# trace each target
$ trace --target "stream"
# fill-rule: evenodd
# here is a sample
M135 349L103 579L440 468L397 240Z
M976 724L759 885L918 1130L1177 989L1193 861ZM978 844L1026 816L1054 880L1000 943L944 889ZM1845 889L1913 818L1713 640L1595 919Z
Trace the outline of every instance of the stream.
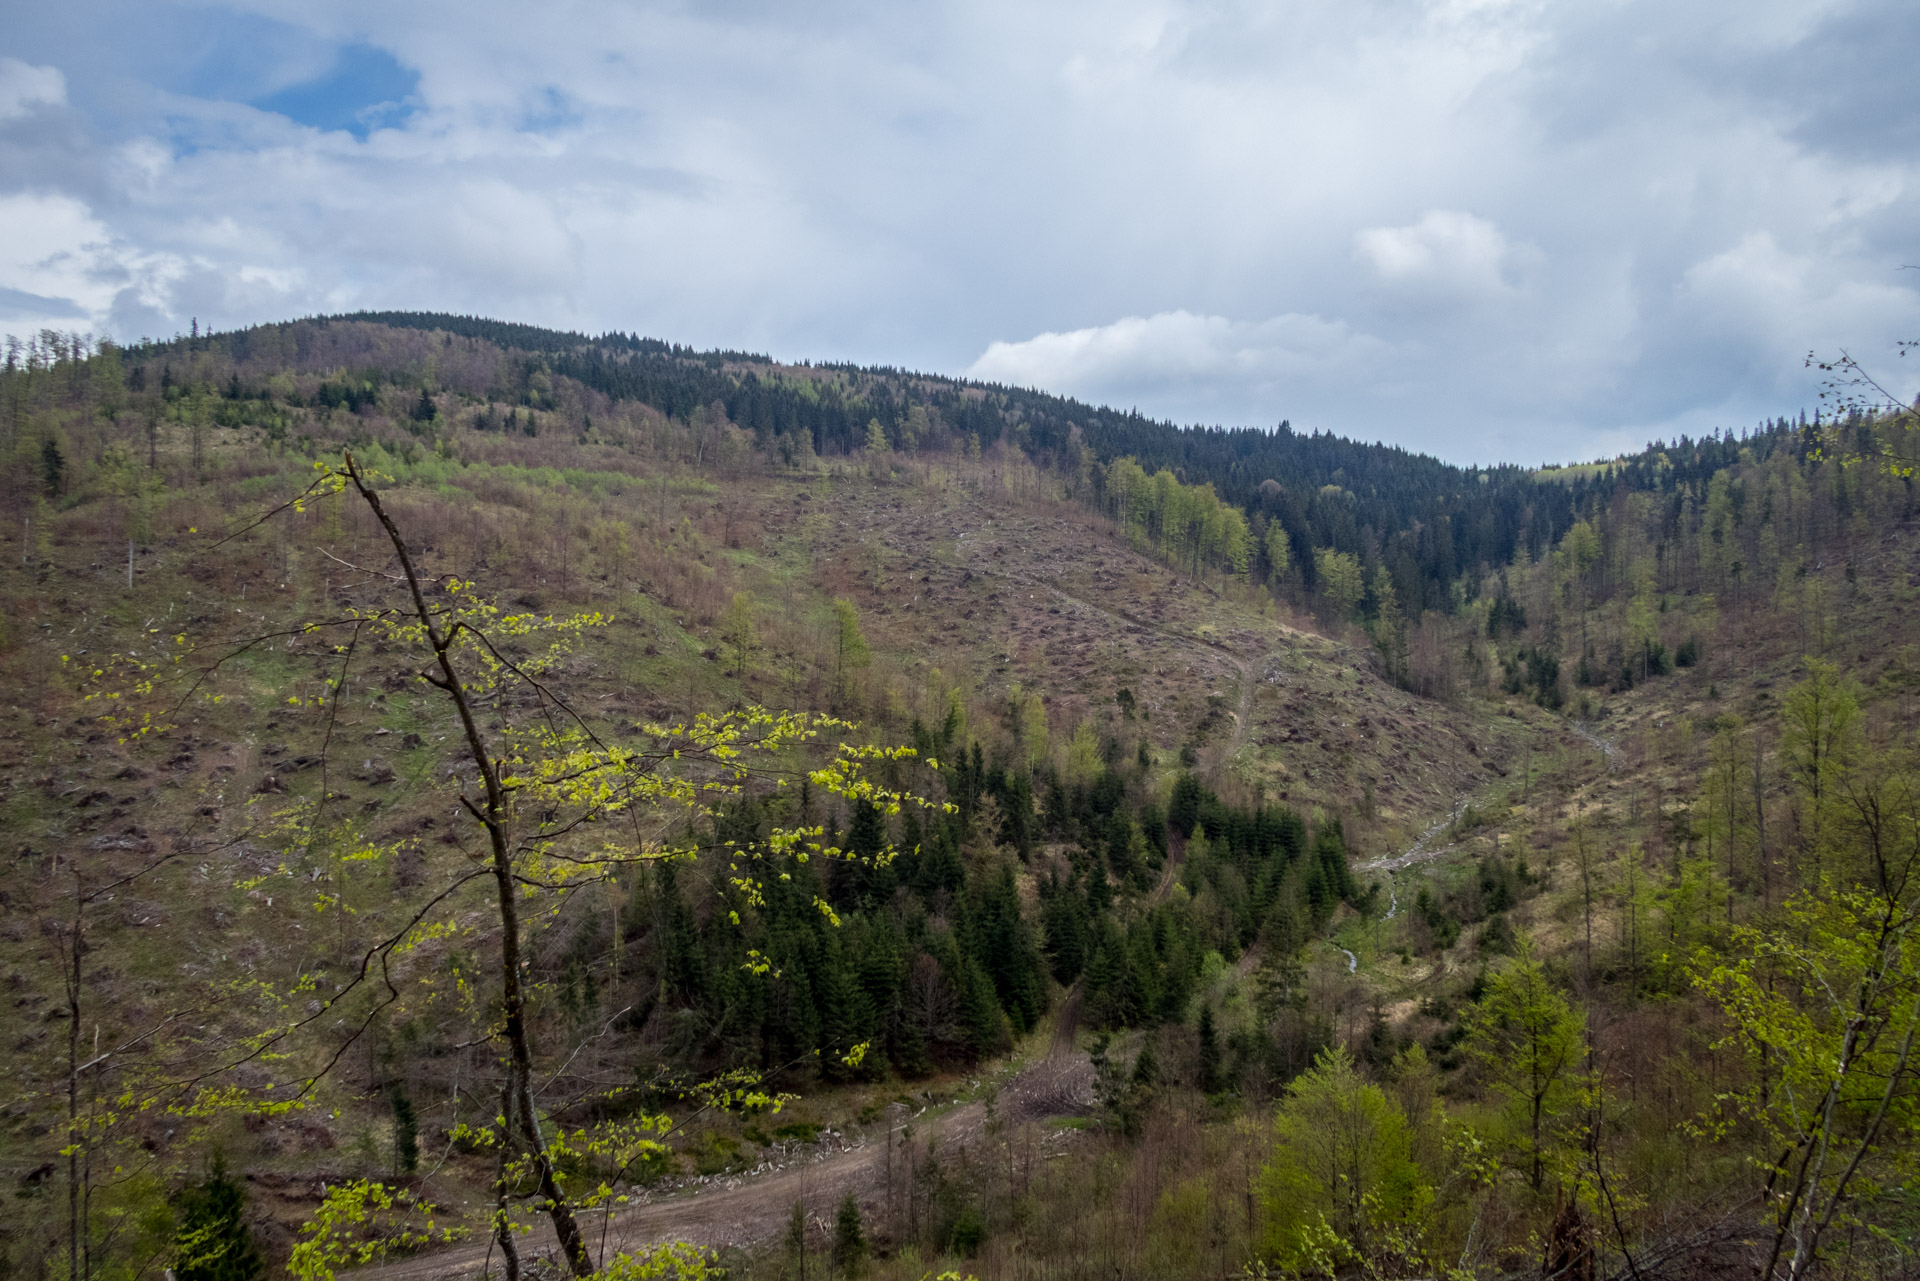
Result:
M1596 732L1585 721L1570 721L1569 726L1577 736L1603 754L1609 773L1615 768L1619 749L1615 741Z
M1365 872L1385 871L1390 874L1438 856L1451 846L1428 848L1434 839L1442 834L1465 813L1469 797L1462 795L1456 798L1452 809L1446 816L1434 821L1402 854L1376 860L1360 866L1357 870Z

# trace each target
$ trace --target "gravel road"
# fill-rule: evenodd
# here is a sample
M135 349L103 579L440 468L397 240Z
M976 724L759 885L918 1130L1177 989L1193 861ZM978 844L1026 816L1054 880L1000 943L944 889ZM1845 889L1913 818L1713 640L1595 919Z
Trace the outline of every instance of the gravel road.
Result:
M603 1258L643 1245L679 1240L712 1247L751 1247L778 1237L785 1230L795 1201L802 1202L813 1216L826 1220L845 1194L853 1193L871 1223L884 1209L888 1137L894 1132L876 1126L868 1135L826 1139L744 1174L717 1177L664 1195L638 1194L635 1202L582 1222L597 1255ZM998 1093L996 1107L1008 1127L1086 1112L1093 1074L1085 1054L1049 1054L1024 1066ZM471 1281L501 1274L498 1256L487 1241L466 1244L340 1275L344 1281ZM936 1136L943 1153L981 1140L985 1132L986 1106L974 1101L910 1119L916 1140ZM557 1246L544 1218L534 1232L520 1241L523 1264L546 1254L557 1257ZM1051 1131L1045 1142L1067 1142L1072 1131Z

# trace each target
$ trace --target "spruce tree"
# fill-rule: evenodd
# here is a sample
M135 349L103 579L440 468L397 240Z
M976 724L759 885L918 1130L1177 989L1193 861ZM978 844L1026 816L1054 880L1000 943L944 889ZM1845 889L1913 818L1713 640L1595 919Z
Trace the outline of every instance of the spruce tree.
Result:
M1132 1084L1137 1087L1151 1088L1160 1082L1160 1070L1157 1056L1154 1050L1152 1038L1150 1034L1144 1042L1135 1062L1132 1075Z
M1211 1095L1221 1092L1224 1087L1219 1042L1213 1012L1210 1005L1202 1004L1198 1028L1198 1065L1199 1087L1204 1094Z
M417 1121L416 1112L402 1082L395 1081L390 1088L389 1096L393 1119L394 1154L397 1172L403 1175L411 1175L417 1170L419 1155Z
M891 898L895 882L894 869L883 860L889 844L885 818L872 802L861 801L854 806L843 845L849 859L835 865L833 873L833 899L837 906L850 908L869 906L872 902Z
M853 1195L849 1192L842 1201L837 1212L831 1258L841 1277L850 1278L857 1276L867 1254L868 1246L858 1205Z
M50 498L58 497L64 488L64 478L66 465L63 453L54 439L50 435L43 443L41 454L43 480L46 496Z
M1085 910L1081 898L1069 885L1054 885L1044 899L1042 914L1046 950L1054 977L1064 985L1071 984L1079 975L1084 966L1086 950L1086 929Z
M184 1189L178 1198L180 1221L175 1240L174 1281L249 1281L264 1274L264 1265L246 1220L244 1190L228 1172L223 1158L216 1155L205 1182Z
M797 1281L805 1281L807 1269L807 1228L804 1206L797 1200L791 1209L784 1245L787 1267L787 1275Z
M950 979L957 993L959 1018L967 1048L975 1057L986 1057L1002 1047L1006 1039L1003 1016L995 1000L993 986L972 956L958 952Z

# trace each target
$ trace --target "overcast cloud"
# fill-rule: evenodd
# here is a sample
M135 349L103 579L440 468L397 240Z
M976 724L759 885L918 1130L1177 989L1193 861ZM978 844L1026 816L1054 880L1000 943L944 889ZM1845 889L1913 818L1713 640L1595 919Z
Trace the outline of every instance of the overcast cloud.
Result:
M820 359L849 359L1019 382L1187 421L1322 428L1474 461L1590 457L1666 435L1734 427L1815 404L1803 354L1845 348L1898 376L1894 340L1919 336L1920 142L1920 21L1910 4L1764 0L1304 0L1298 3L883 4L584 0L558 5L261 1L223 6L72 0L13 13L0 43L0 331L82 327L125 339L367 307L447 310Z

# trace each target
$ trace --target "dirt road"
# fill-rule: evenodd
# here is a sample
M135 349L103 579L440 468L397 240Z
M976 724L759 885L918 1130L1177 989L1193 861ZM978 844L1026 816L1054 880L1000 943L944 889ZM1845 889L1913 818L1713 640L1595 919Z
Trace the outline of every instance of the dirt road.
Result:
M777 1238L786 1228L795 1202L803 1204L811 1217L826 1223L844 1195L854 1194L870 1224L884 1223L889 1142L908 1124L916 1141L936 1137L943 1154L978 1143L986 1136L987 1104L974 1100L945 1110L900 1117L861 1136L831 1137L739 1175L719 1176L665 1195L636 1194L636 1201L607 1215L592 1215L582 1224L599 1259L644 1245L680 1240L711 1247L751 1247ZM996 1094L995 1113L1009 1130L1053 1117L1081 1114L1089 1105L1092 1070L1084 1053L1036 1058L1014 1075ZM487 1241L467 1244L341 1275L354 1281L454 1281L500 1275L499 1256ZM534 1232L520 1241L523 1263L558 1252L550 1229L543 1218ZM1048 1131L1035 1144L1067 1142L1073 1131Z

